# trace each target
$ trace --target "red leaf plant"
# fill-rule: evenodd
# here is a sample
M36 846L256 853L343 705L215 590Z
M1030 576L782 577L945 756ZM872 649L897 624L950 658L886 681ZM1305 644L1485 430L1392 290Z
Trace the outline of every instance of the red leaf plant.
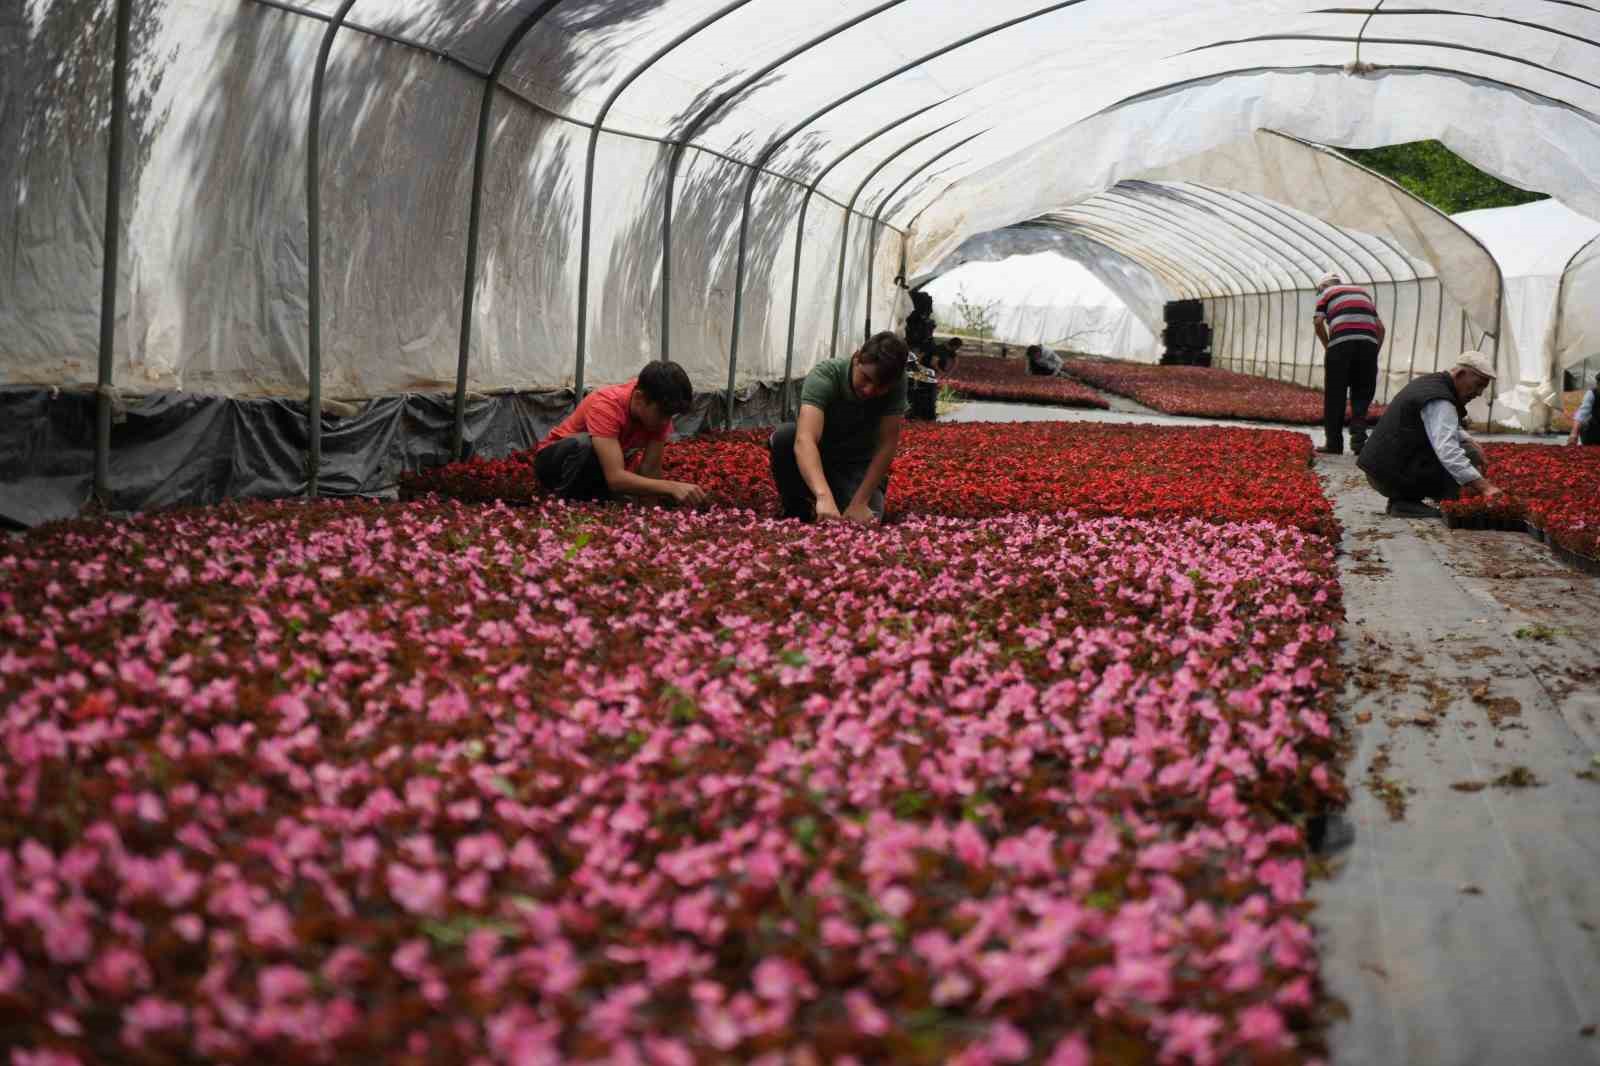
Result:
M1524 517L1541 530L1553 544L1579 555L1600 560L1600 448L1535 444L1485 443L1488 479L1506 492L1492 501L1477 496L1443 503L1444 513L1458 519L1508 517Z
M890 475L888 502L890 516L935 515L974 518L1019 512L1051 514L1070 511L1083 516L1190 517L1235 521L1266 519L1329 535L1336 531L1332 511L1311 470L1312 443L1302 434L1272 430L1053 422L908 424ZM765 442L768 431L734 431L669 443L663 462L664 476L699 483L717 505L748 508L769 516L779 513ZM407 479L403 489L412 497L429 491L465 499L533 500L539 493L527 453L506 460L456 463Z
M992 356L962 355L951 370L940 375L940 382L966 397L980 400L1013 401L1075 407L1107 409L1110 403L1092 389L1068 378L1028 375L1025 358L1011 359Z
M1166 414L1200 417L1231 418L1305 425L1320 425L1323 420L1323 393L1318 389L1213 367L1165 366L1099 359L1068 358L1063 365L1066 373L1100 389L1131 399ZM1375 423L1385 408L1376 403L1369 410L1369 420Z

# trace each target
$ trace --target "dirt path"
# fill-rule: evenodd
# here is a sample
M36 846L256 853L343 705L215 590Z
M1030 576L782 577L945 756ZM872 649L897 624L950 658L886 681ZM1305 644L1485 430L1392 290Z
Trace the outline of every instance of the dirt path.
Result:
M1430 1063L1600 1064L1600 816L1600 579L1567 568L1531 537L1519 534L1448 531L1437 521L1390 519L1349 458L1317 463L1344 529L1342 577L1346 600L1344 717L1352 733L1352 802L1344 824L1331 833L1330 877L1314 890L1327 981L1351 1011L1333 1034L1335 1064Z

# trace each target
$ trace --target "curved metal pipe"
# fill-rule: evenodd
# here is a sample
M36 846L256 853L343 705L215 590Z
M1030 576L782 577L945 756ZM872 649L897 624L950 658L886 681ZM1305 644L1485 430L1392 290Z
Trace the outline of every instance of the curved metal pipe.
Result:
M587 334L587 313L592 222L594 173L599 136L606 117L619 98L634 81L663 57L706 28L753 0L732 0L684 30L658 49L639 66L630 71L608 94L590 128L586 157L583 205L581 216L578 294L578 308L574 384L575 400L583 400Z
M111 500L109 469L118 267L120 258L121 190L127 115L128 60L132 0L116 0L112 83L112 109L107 161L99 333L97 359L97 382L92 486L94 498L102 508L109 507Z
M830 340L830 358L836 357L842 298L843 281L848 247L850 213L868 184L886 167L901 155L922 142L950 128L958 119L930 130L903 145L877 163L856 187L848 203L841 228L840 245ZM731 404L733 384L733 365L730 359L729 395ZM731 420L731 406L729 416Z
M946 156L987 132L986 128L943 149L909 174L881 200L870 224L868 253L866 269L866 323L864 340L872 334L871 307L873 273L872 268L877 240L877 230L885 209L910 182ZM839 311L837 302L834 315L837 321ZM902 263L902 276L905 269Z
M1291 268L1283 272L1292 280L1294 272L1299 271L1313 287L1314 279L1299 263L1280 254L1280 248L1287 247L1280 234L1264 225L1253 216L1234 210L1231 201L1219 202L1204 194L1210 191L1198 184L1183 183L1170 189L1173 194L1214 211L1219 210L1240 221L1232 226L1245 240L1275 263L1286 264ZM1279 290L1278 309L1279 319L1278 372L1274 373L1271 359L1265 360L1266 376L1281 380L1283 342L1287 316L1281 293L1294 290L1294 285ZM1255 234L1256 229L1268 233L1268 240L1259 239ZM1270 308L1267 322L1269 335L1271 331Z
M839 107L904 73L935 59L991 35L1082 3L1087 0L1060 0L1036 11L1009 19L968 35L909 61L855 88L818 109L771 141L753 164L743 192L737 246L729 362L729 380L733 380L736 368L743 309L743 281L748 251L749 219L756 179L768 160L792 138L809 126Z
M310 99L307 138L308 280L308 451L307 496L316 499L320 489L321 443L321 279L320 129L321 109L326 69L334 39L355 0L343 0L324 32L314 68Z
M475 294L484 181L489 159L489 133L493 102L499 78L510 56L531 29L561 1L545 0L515 27L498 52L484 80L481 98L474 155L466 247L466 258L451 444L451 457L460 460L464 449L466 394Z
M1184 183L1183 192L1247 221L1283 247L1293 247L1296 252L1302 251L1297 239L1286 239L1295 236L1281 227L1270 227L1259 219L1271 219L1266 213L1255 206L1253 197L1241 196L1237 199L1221 191L1196 183ZM1282 380L1283 359L1286 349L1290 357L1290 381L1294 378L1293 348L1286 344L1285 336L1288 325L1287 307L1280 307L1279 364L1275 379ZM1295 267L1305 279L1308 287L1314 291L1316 278L1300 261L1285 260ZM1298 316L1299 302L1297 287L1296 292L1296 315ZM1235 207L1242 207L1249 215L1234 210ZM1307 255L1305 261L1314 264L1314 260ZM1294 333L1298 336L1298 317Z
M707 122L730 102L750 89L774 70L802 54L886 10L903 3L907 0L887 0L806 41L748 75L697 113L673 146L669 155L664 198L663 219L661 341L663 362L669 358L672 225L676 180L683 153Z
M786 339L784 379L786 389L792 374L795 332L797 320L798 291L805 234L805 224L812 196L829 173L857 151L884 134L955 98L961 94L953 94L888 123L854 144L827 164L806 187L797 222ZM788 392L783 393L783 416L786 421L789 415Z
M1171 223L1197 225L1210 231L1203 218L1186 218L1170 211L1163 210L1149 198L1135 198L1126 193L1117 194L1117 186L1098 194L1110 200L1126 203L1129 208ZM1248 269L1241 268L1229 255L1224 254L1221 248L1196 244L1191 247L1193 252L1210 256L1241 278L1246 286L1252 286L1251 292L1241 294L1241 300L1247 295L1253 295L1265 306L1264 295ZM1250 343L1259 350L1262 314L1258 313L1256 320L1255 339ZM1254 373L1254 357L1251 358L1249 373ZM1211 239L1216 240L1216 233L1210 233ZM1244 338L1240 330L1241 343Z

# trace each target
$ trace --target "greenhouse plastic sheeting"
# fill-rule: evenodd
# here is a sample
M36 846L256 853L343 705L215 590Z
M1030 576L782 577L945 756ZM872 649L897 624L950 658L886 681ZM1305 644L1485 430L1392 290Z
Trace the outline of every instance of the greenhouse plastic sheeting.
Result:
M998 0L976 7L947 0L355 0L332 42L321 109L321 378L326 396L354 398L453 387L461 343L477 116L488 72L504 58L489 116L481 234L466 342L469 389L552 387L620 379L663 352L685 364L702 390L740 384L801 371L901 313L894 276L929 272L971 235L1029 219L1272 129L1323 144L1365 146L1434 137L1490 173L1600 215L1591 162L1600 156L1600 90L1593 76L1600 15L1585 5L1469 0L1445 9L1330 8L1303 2ZM119 389L193 389L233 396L304 396L309 382L307 126L317 56L337 0L138 0L132 3L131 71L112 377ZM114 0L28 0L0 13L0 243L0 382L57 385L95 380ZM1480 332L1501 332L1478 313L1482 292L1459 293L1457 264L1424 255ZM1292 300L1248 298L1280 328ZM1267 190L1272 174L1239 172L1239 187ZM804 238L796 248L800 203L808 204Z
M943 329L960 325L955 305L959 299L987 308L993 323L991 334L996 340L1022 345L1037 344L1154 363L1161 353L1159 342L1138 315L1088 268L1053 251L1008 257L1001 262L967 262L924 286L934 301L935 315Z
M1584 318L1593 323L1600 301L1600 274L1583 275L1568 268L1582 265L1581 255L1600 235L1600 221L1578 214L1555 199L1548 199L1523 205L1459 213L1451 219L1478 238L1492 252L1502 271L1506 282L1506 320L1520 352L1526 354L1517 376L1507 383L1513 391L1501 386L1508 406L1533 412L1555 402L1559 370L1600 352L1600 332L1584 324ZM1565 310L1567 322L1558 322L1558 312ZM1570 350L1584 345L1587 336L1589 350ZM1564 342L1570 347L1564 352L1559 350Z

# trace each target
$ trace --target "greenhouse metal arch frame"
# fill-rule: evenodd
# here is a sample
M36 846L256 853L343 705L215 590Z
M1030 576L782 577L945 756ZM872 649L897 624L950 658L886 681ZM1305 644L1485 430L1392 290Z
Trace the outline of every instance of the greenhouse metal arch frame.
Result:
M118 177L121 167L123 117L126 112L126 97L127 77L126 54L127 42L126 27L134 0L117 0L118 41L118 61L115 65L114 82L114 99L120 99L123 103L114 106L111 128L111 180L108 181L105 256L103 271L105 293L101 306L102 336L98 361L96 466L95 485L97 492L103 499L107 488L107 454L109 450L109 413L112 389L110 356L112 344L110 336L115 322L115 285L117 262L116 232L120 227L120 207L112 188L119 185ZM486 74L457 57L447 48L434 48L423 42L397 34L380 34L386 39L411 47L425 48L434 54L446 57L464 69L474 70L485 78L484 101L479 113L479 128L487 129L488 99L493 96L497 87L498 68L502 68L516 46L538 21L560 5L561 0L548 0L522 16L520 33L507 36L501 55ZM1588 88L1596 88L1595 84L1573 74L1545 64L1533 63L1511 54L1490 49L1477 48L1461 44L1417 38L1367 38L1366 43L1370 46L1417 46L1455 51L1511 62L1531 70L1535 69L1570 82L1577 82ZM948 43L874 81L867 82L846 96L839 99L840 103L858 96L866 91L926 62L933 57L949 53L984 35L1074 6L1074 2L1050 5L1003 22L953 43ZM311 361L317 363L318 372L310 375L309 420L311 427L311 454L309 490L314 494L317 490L315 470L317 447L320 434L318 422L320 409L320 307L310 316L311 326L308 351ZM470 344L471 303L475 286L468 284L465 293L459 344L459 362L456 378L456 425L454 440L458 451L462 435L462 424L465 401L468 355ZM1354 43L1360 48L1366 26L1378 12L1375 8L1372 12L1362 11L1364 18L1362 33L1352 37L1329 34L1304 34L1272 35L1208 44L1197 50L1230 47L1241 47L1267 40L1333 43ZM321 74L333 37L340 28L346 28L346 20L355 4L355 0L343 0L336 15L329 17L320 12L270 0L255 0L263 6L323 19L329 23L324 40L323 59L318 62L317 75ZM1588 45L1594 45L1593 38L1569 31L1520 20L1500 19L1489 16L1478 17L1515 25L1538 32L1548 32ZM692 146L698 150L715 151L707 146L692 143L692 137L685 137L678 140L609 130L623 136L635 137L674 147L673 158L681 155L682 148ZM832 31L815 40L808 48L821 43L854 25L897 5L893 4L881 4L870 12L859 14L847 24L841 24ZM730 389L732 384L732 365L736 359L739 334L737 306L743 284L735 282L735 319L730 356ZM736 4L728 5L712 17L703 20L704 25L711 25L736 9L744 7L751 0L741 0ZM754 165L734 160L751 171L746 189L752 189L764 167L760 164ZM1404 66L1391 64L1385 69L1435 69L1452 76L1461 75L1461 71L1445 68L1428 68L1415 64ZM307 197L309 202L316 196L315 164L308 167ZM583 345L580 339L576 368L577 392L581 395L582 385ZM480 176L475 174L474 215L481 216L481 185L477 185ZM592 139L597 136L603 125L599 120L592 123L583 123L579 120L560 116L564 120L589 126ZM1531 85L1502 82L1506 86L1522 92L1541 95L1539 90ZM762 163L768 162L787 137L772 143L763 153ZM741 260L749 209L747 192L745 209L741 219ZM1561 102L1570 110L1592 117L1594 112L1573 102ZM751 78L738 91L727 94L716 106L720 107L758 79ZM466 269L470 278L476 268L477 255L469 255ZM478 221L476 217L470 227L469 242L475 245ZM311 209L308 215L308 225L314 228L318 225L317 212ZM874 217L871 236L876 237L876 221L883 220L882 206ZM580 310L580 321L587 312L586 288L579 286L585 293ZM958 178L954 183L946 184L935 196L943 196L953 185L959 185L962 179ZM314 263L319 253L314 240L313 246L308 252L308 256ZM480 163L487 150L484 140L480 137L480 154L476 162ZM778 174L780 178L803 186L806 184L786 174ZM1283 68L1290 70L1309 69L1317 64L1304 64ZM307 153L314 158L317 151L316 143L308 143ZM1479 72L1472 72L1470 76L1481 80L1494 81ZM1500 330L1497 320L1494 331L1485 333L1496 337L1497 348ZM592 197L585 196L585 212L592 210ZM924 110L930 112L953 97L948 97ZM663 284L663 302L668 302L670 289ZM587 270L588 255L581 256L581 268ZM669 197L664 214L670 216L672 205ZM786 58L768 65L769 70L788 60ZM314 304L321 298L313 292L309 301ZM1205 76L1213 79L1219 76L1215 71ZM799 241L803 235L797 232L797 262ZM670 321L664 307L663 322ZM663 347L670 343L670 339L664 336ZM313 266L312 273L318 273L321 267ZM592 182L592 167L586 178ZM817 189L813 186L808 189L808 196ZM892 216L885 222L893 228ZM967 117L983 113L973 110ZM806 122L795 129L803 129L810 122ZM1162 90L1146 89L1145 94ZM973 139L984 135L980 133L972 134ZM907 231L900 230L903 241ZM663 219L664 228L671 223ZM922 214L919 209L912 218ZM1384 12L1385 16L1399 12ZM663 49L662 55L672 49ZM884 198L884 204L893 196ZM361 28L349 24L352 29Z

